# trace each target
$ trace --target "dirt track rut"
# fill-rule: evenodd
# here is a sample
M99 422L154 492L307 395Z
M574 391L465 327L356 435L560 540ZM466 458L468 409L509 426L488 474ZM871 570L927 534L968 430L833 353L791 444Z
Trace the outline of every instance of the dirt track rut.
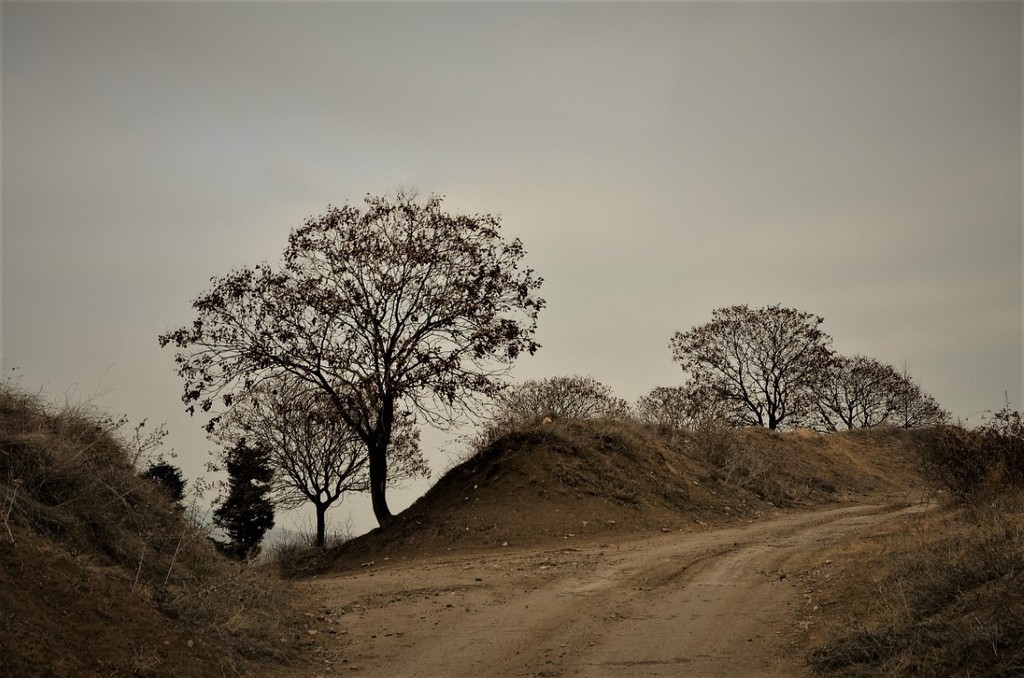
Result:
M310 611L306 616L309 647L326 675L385 676L389 678L571 676L809 676L802 653L792 649L800 591L787 571L822 559L830 544L915 508L862 506L790 515L759 523L698 533L673 533L607 544L586 544L536 550L505 549L484 554L418 561L410 564L373 563L358 571L301 584ZM281 675L318 675L306 669Z

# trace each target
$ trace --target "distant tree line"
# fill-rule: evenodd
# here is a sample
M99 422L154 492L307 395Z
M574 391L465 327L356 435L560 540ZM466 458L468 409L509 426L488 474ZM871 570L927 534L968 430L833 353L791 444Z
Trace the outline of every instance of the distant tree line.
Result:
M711 322L674 335L669 346L688 379L684 386L657 387L631 405L614 395L610 388L590 377L566 376L529 380L511 386L492 401L487 419L469 446L477 451L509 431L540 422L544 418L634 418L642 422L679 429L715 426L759 426L771 429L802 428L831 431L888 426L909 428L940 425L951 416L907 371L865 356L844 357L831 350L832 339L820 328L822 317L776 305L753 309L743 305L714 310Z
M443 209L441 196L397 195L367 196L363 206L330 207L291 232L279 265L264 263L213 278L211 287L193 300L193 322L159 336L160 346L173 346L187 412L208 414L206 429L223 448L220 461L232 477L218 517L238 554L254 553L254 534L273 525L271 506L286 508L311 503L317 516L316 545L324 545L326 511L350 492L369 492L377 522L385 527L393 518L385 493L392 483L428 473L418 442L419 421L445 426L458 424L483 401L491 404L478 444L539 419L636 416L660 424L685 427L708 421L770 428L806 426L827 430L883 425L919 426L942 421L949 415L907 373L862 356L836 356L819 316L787 308L734 306L713 311L710 322L673 335L670 350L688 378L683 387L658 387L631 407L590 377L553 377L506 387L505 377L520 355L537 351L537 316L546 304L537 294L544 280L523 264L525 250L520 240L503 238L498 216L455 214ZM173 489L173 477L153 477Z
M905 368L898 372L894 367L865 356L844 357L831 350L832 338L819 327L825 320L813 314L775 305L758 308L739 305L715 310L710 322L673 335L670 345L673 356L689 379L672 397L689 419L716 418L734 426L763 426L770 429L804 427L830 431L886 425L910 428L944 423L950 416L916 381ZM653 394L644 404L650 409L666 396Z

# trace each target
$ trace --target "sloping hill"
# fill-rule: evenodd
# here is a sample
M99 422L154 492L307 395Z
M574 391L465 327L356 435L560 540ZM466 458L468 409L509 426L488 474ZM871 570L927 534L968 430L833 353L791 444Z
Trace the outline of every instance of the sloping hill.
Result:
M281 641L280 621L287 612L279 586L266 577L224 560L156 483L138 477L130 446L118 437L116 424L82 408L50 408L38 400L0 385L0 675L22 676L213 675L239 672L251 658L288 658L289 646Z
M626 421L559 420L509 434L445 474L435 486L384 530L377 530L321 554L311 552L288 563L292 575L348 567L377 559L443 554L448 551L523 546L657 530L699 529L736 521L754 521L785 509L846 502L860 503L906 497L918 481L912 433L898 430L863 431L826 435L806 431L785 433L754 429L695 432L663 430Z

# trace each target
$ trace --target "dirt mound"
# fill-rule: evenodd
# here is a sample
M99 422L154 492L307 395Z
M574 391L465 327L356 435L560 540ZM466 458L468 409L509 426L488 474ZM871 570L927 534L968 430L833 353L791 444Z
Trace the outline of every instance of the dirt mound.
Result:
M2 674L14 676L54 675L59 676L153 675L160 666L174 666L185 675L201 675L211 669L207 645L185 629L172 624L151 606L139 600L122 573L88 563L29 531L15 528L16 548L7 541L0 548L0 650L4 657Z
M283 594L267 577L225 561L159 485L138 476L132 447L118 435L118 424L83 408L51 408L34 398L0 385L0 657L0 674L22 676L211 675L240 670L249 658L288 657L278 629Z
M376 560L442 555L447 552L525 546L664 530L697 529L777 515L781 510L832 503L863 502L895 493L905 495L917 479L911 435L899 430L865 431L828 435L807 432L782 433L753 429L695 432L646 426L628 421L558 420L509 434L447 473L436 485L391 524L325 552L298 554L285 563L286 573L300 575L353 566Z

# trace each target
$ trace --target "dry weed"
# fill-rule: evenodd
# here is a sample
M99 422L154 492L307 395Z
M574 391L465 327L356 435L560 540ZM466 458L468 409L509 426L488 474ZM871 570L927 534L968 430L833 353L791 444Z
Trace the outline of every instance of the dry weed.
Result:
M988 505L938 511L919 517L898 532L876 539L873 548L860 548L859 570L876 573L873 579L860 578L846 595L855 622L853 630L813 653L812 664L821 675L854 676L1001 676L1020 675L1024 668L1024 512L1024 497L1008 495Z
M793 506L811 498L815 482L828 494L836 489L823 482L795 476L787 467L786 460L780 456L782 447L768 451L744 434L743 430L711 424L693 430L690 434L687 448L698 460L709 468L712 478L728 485L738 485L779 507ZM776 436L780 434L765 433Z
M0 517L5 528L3 537L16 547L15 531L25 531L46 538L70 555L123 581L126 587L143 602L154 605L163 614L225 650L222 665L232 668L239 657L280 656L279 627L287 611L285 586L267 574L227 562L214 550L203 530L155 484L139 477L131 441L120 437L118 424L84 407L49 408L40 398L20 393L5 384L0 386ZM140 667L149 666L153 657L144 653L135 659Z

